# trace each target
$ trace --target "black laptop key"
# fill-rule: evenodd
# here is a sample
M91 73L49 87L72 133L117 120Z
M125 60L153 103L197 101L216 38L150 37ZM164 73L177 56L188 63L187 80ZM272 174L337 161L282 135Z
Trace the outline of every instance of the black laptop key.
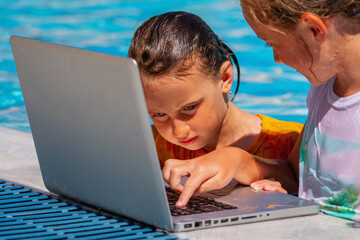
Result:
M216 201L216 200L211 198L199 196L192 197L189 201L187 205L184 207L176 207L175 205L180 195L180 194L174 191L169 188L166 188L167 195L171 213L172 216L181 216L185 215L198 214L208 212L212 212L225 210L236 209L237 207L231 205Z
M200 210L204 212L208 212L219 211L223 209L216 206L210 205L204 205L206 206L202 206L201 205Z

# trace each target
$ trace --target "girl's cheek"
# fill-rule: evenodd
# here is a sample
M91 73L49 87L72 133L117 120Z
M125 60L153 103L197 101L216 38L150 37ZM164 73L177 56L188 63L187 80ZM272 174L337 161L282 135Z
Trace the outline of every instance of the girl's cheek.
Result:
M172 134L172 128L170 124L162 122L158 123L160 122L155 123L154 121L154 124L159 133L164 136L164 135L168 135Z

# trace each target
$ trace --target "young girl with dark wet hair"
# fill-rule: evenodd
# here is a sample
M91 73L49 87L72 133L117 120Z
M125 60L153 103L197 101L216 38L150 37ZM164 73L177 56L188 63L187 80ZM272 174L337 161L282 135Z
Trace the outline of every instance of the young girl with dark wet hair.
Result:
M145 22L136 30L130 46L128 56L135 59L138 65L142 81L148 112L154 124L153 131L160 162L163 168L164 178L174 190L182 191L183 187L178 181L182 176L191 175L186 184L191 186L193 177L202 172L190 172L188 167L196 167L191 163L202 163L209 167L214 160L227 159L227 155L210 154L215 150L227 147L242 149L254 155L267 158L287 158L302 128L302 124L281 121L259 114L250 114L237 107L228 99L234 76L233 62L236 67L238 75L236 90L233 99L239 87L239 66L235 55L230 49L211 29L200 17L186 12L169 12L151 18ZM248 185L253 181L262 179L252 174L258 166L252 162L242 164L242 169L250 174L243 176L239 182ZM226 173L221 175L209 175L216 183L217 178L226 178L230 181L233 176ZM188 166L183 170L172 172L173 166L184 164ZM179 201L178 207L185 202ZM282 166L275 166L281 171ZM218 188L225 186L217 184Z

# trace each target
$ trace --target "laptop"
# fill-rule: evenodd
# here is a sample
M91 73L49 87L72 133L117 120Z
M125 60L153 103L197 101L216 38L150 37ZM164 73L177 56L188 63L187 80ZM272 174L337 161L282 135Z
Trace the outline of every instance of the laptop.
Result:
M205 228L314 214L319 213L319 205L297 197L276 192L256 191L248 187L232 182L225 188L195 197L187 207L179 209L173 205L177 198L177 193L168 190L162 176L145 102L139 73L136 62L132 59L16 36L12 36L10 40L31 129L44 183L50 192L162 229L175 232Z

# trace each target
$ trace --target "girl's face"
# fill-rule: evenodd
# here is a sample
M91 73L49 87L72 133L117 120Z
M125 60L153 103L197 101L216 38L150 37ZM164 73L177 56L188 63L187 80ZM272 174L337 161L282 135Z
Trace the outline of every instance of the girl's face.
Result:
M271 29L253 20L245 15L245 19L260 39L264 40L273 50L274 59L276 63L283 63L293 68L307 78L309 82L317 86L331 79L335 74L329 62L324 61L323 59L330 59L324 55L325 51L319 46L308 45L303 39L302 41L294 36L286 35L285 33ZM294 33L298 35L299 31L298 29ZM310 30L307 34L312 34ZM303 30L300 34L304 34Z
M155 79L143 79L146 83L144 89L148 112L154 124L161 136L171 143L178 145L191 150L196 150L208 146L215 146L217 138L227 111L227 105L224 99L222 83L221 79L215 80L208 76L205 76L198 68L196 63L186 72L186 76L176 78L169 76L158 77Z

